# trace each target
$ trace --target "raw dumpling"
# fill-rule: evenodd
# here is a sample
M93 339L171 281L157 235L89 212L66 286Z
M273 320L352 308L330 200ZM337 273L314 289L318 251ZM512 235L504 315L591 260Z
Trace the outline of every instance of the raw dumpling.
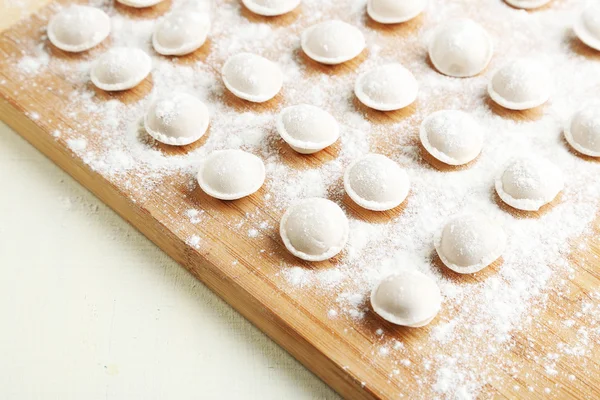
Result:
M344 175L344 187L350 198L360 206L369 210L378 211L388 210L399 206L406 198L408 194L410 185L408 177L406 173L398 164L387 157L379 154L368 154L351 163L347 168Z
M341 251L348 240L349 224L346 216L338 205L329 200L321 198L310 198L301 201L291 206L282 217L280 225L280 234L287 249L295 256L308 261L322 261L333 257Z
M477 272L491 264L501 256L506 243L506 236L502 228L495 222L483 214L467 214L453 219L448 222L434 240L435 248L442 262L450 269L461 274L468 274Z
M110 17L105 12L100 9L88 6L78 5L73 5L63 9L64 10L52 17L48 25L47 32L50 42L59 49L69 52L80 52L88 50L94 47L103 41L109 35L111 27Z
M289 144L291 148L300 153L305 154L311 154L321 150L333 144L339 138L339 127L337 121L329 113L318 107L310 105L302 104L289 107L282 110L277 119L276 125L279 133L283 140Z
M490 36L480 25L469 19L458 19L444 23L436 28L429 46L429 57L436 69L443 74L454 77L470 77L478 74L484 70L490 61L493 53L493 45Z
M261 159L250 153L240 150L221 150L219 151L214 151L205 158L201 163L197 178L201 189L209 195L215 198L223 200L236 200L254 193L260 189L265 179L265 168Z
M144 8L153 6L161 2L163 0L116 0L120 3L127 6L135 8Z
M424 10L427 4L428 0L368 0L367 7L367 12L372 19L383 24L392 24L405 22L414 18Z
M273 98L281 89L283 82L283 76L278 65L271 61L263 57L249 53L239 53L229 58L224 65L222 69L222 76L225 86L236 96L242 99L257 103L264 102Z
M95 86L103 90L110 91L115 91L126 90L135 87L145 79L151 71L152 65L150 57L143 51L137 48L119 47L115 47L100 56L93 64L91 68L91 80Z
M301 46L306 55L317 62L330 65L339 64L351 60L360 54L365 47L365 40L361 31L355 27L347 23L337 20L330 20L311 26L304 31L301 36Z
M438 286L435 281L419 271L413 270L402 270L384 279L371 292L371 304L375 312L385 320L397 325L412 327L421 327L429 324L438 313L441 307L441 294Z
M551 83L550 77L544 65L534 60L521 59L506 64L494 73L488 85L488 92L492 100L503 107L513 110L523 110L536 107L544 103L549 99Z
M414 102L417 96L418 90L418 85L416 80L410 71L400 64L396 63L380 66L372 69L360 75L356 81L355 86L355 94L362 103L371 108L382 111L389 111L403 108Z
M499 196L506 204L517 209L529 211L539 210L542 206L551 202L564 187L564 178L562 173L559 168L549 161L543 158L535 156L524 158L519 158L509 163L496 180L495 184L496 190Z
M579 110L573 115L565 128L564 132L565 138L570 145L577 151L585 155L593 157L600 157L600 106L596 105L588 105Z
M532 9L541 7L550 2L550 0L505 0L508 4L516 8L525 9Z
M158 23L152 37L153 46L156 52L163 55L172 55L179 56L191 53L199 48L205 43L210 26L210 20L206 14L191 10L176 11L168 15Z
M600 4L596 1L585 8L576 21L574 25L574 30L579 39L588 46L596 50L600 50Z
M290 12L294 9L300 4L301 0L242 0L243 4L251 11L256 14L264 16L276 16L284 14Z
M196 97L182 92L177 92L158 99L152 102L147 111L144 120L145 129L155 139L163 143L171 145L187 145L201 138L205 133L208 127L209 121L209 114L206 105Z
M438 160L449 165L463 165L473 160L480 154L483 144L483 138L482 127L467 113L456 110L442 110L429 115L422 123L420 127L420 138L421 142L428 153Z

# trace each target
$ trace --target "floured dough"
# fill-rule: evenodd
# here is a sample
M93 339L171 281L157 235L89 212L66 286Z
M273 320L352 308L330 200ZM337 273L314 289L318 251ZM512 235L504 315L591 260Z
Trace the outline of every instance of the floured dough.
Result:
M375 312L384 319L394 324L412 327L421 327L430 323L440 310L442 298L438 285L435 281L419 271L413 270L402 270L384 279L371 291L371 304Z
M322 261L333 257L341 251L348 240L349 226L347 217L338 205L329 200L321 198L310 198L301 201L291 206L282 217L280 225L280 234L287 249L295 256L308 261Z
M372 19L383 24L392 24L405 22L414 18L422 12L427 5L428 0L368 0L367 7L367 12Z
M513 110L523 110L536 107L546 102L550 96L551 80L549 75L545 66L537 61L528 59L519 59L503 66L493 74L488 86L488 92L493 101L506 108Z
M303 31L301 38L301 46L306 55L317 62L330 65L339 64L351 60L360 54L365 47L365 39L361 31L357 28L347 23L337 20L329 20L312 26Z
M436 69L443 74L454 77L469 77L477 75L484 70L490 61L493 53L493 45L490 36L479 24L469 19L456 19L444 23L436 28L429 46L429 57Z
M71 5L52 17L48 25L47 32L48 38L52 44L63 51L72 52L80 52L88 50L96 46L109 36L111 28L110 17L102 10L94 7L79 5Z
M505 247L506 241L506 236L502 227L485 215L472 213L456 217L450 220L436 237L434 242L437 253L444 264L453 271L462 274L468 274L478 272L492 263L500 257Z
M209 114L206 105L196 97L182 92L176 92L157 99L151 103L146 113L144 120L145 129L155 139L163 143L171 145L187 145L201 138L205 133L208 127L209 121Z
M600 4L596 1L589 4L582 12L577 19L574 25L574 31L578 38L589 47L600 51Z
M137 48L121 47L115 47L102 54L93 64L91 68L91 80L95 86L103 90L110 91L115 91L126 90L135 87L145 79L151 71L152 65L150 57L143 51Z
M296 8L301 2L301 0L242 0L243 4L251 11L256 14L264 16L276 16L284 14L290 12Z
M258 103L267 101L273 98L281 89L283 82L283 76L278 65L271 61L263 57L249 53L239 53L229 58L224 65L222 69L222 76L225 86L236 96L242 99Z
M173 12L169 14L157 24L152 37L153 46L156 52L163 55L172 55L179 56L191 53L199 48L205 43L210 27L210 20L207 14L191 10L183 10Z
M525 9L532 9L541 7L545 5L551 1L552 0L505 0L508 4L516 8Z
M303 104L283 108L277 119L276 123L278 132L284 141L288 143L292 149L303 154L311 154L321 150L333 144L339 138L339 126L335 118L319 107Z
M387 157L379 154L369 154L352 162L347 168L344 175L344 188L351 199L359 205L364 208L375 211L382 211L391 209L400 205L406 198L408 194L410 185L408 175L398 164Z
M412 73L398 62L377 67L367 71L358 77L355 84L355 94L362 103L371 108L382 111L389 111L403 108L414 102L418 93L418 84Z
M265 168L261 159L250 153L240 150L219 150L211 153L201 162L197 178L201 189L210 196L223 200L236 200L247 196L259 190L265 179Z
M153 6L161 2L163 0L116 0L120 3L127 6L135 8L144 8Z
M564 131L565 138L570 145L577 151L585 155L593 157L600 157L600 106L599 104L585 106L575 113L567 124Z

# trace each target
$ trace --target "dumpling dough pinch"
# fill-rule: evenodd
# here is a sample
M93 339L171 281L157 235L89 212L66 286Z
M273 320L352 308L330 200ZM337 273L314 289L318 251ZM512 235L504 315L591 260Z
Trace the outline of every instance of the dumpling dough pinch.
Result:
M545 5L551 1L552 0L505 0L508 4L516 8L525 9L533 9L541 7Z
M429 46L429 56L432 63L440 73L454 77L469 77L477 75L484 70L491 60L493 52L493 45L489 34L477 23L469 19L459 19L446 22L436 28Z
M301 45L302 49L307 56L317 62L330 65L340 64L354 58L360 54L365 47L365 38L361 31L355 27L347 23L337 20L329 20L312 26L303 31L301 38Z
M404 170L398 164L387 157L379 154L367 154L351 163L344 172L344 188L350 198L360 206L366 209L374 211L383 211L392 209L400 205L406 198L408 194L410 185L408 176Z
M333 144L339 138L339 126L336 120L329 113L318 107L305 104L301 104L284 108L277 118L276 124L278 132L284 141L294 150L303 154L311 154L319 151Z
M564 130L565 139L575 150L585 155L593 157L600 157L600 107L598 104L585 106L572 115L570 120L567 124Z
M344 247L348 239L349 225L347 217L338 205L329 200L321 198L309 198L292 205L283 215L280 225L280 234L287 249L295 256L307 261L321 261L329 259L338 254Z
M295 9L301 2L301 0L242 0L242 3L251 11L256 14L263 16L276 16L285 14Z
M115 47L102 54L93 64L91 68L91 80L95 86L103 90L110 91L118 91L130 89L136 86L144 80L150 72L152 67L152 63L150 57L143 51L137 48L119 47Z
M546 159L538 156L525 157L518 158L509 163L497 178L495 184L496 191L501 199L508 205L517 209L528 211L536 211L546 204L550 203L564 187L564 178L561 170L555 165Z
M585 8L577 19L573 28L575 33L580 40L588 46L596 50L600 50L600 4L596 1Z
M222 69L222 75L223 81L228 90L241 99L259 103L267 101L275 97L282 87L283 81L283 76L278 65L271 61L263 57L249 53L239 53L229 58L224 65Z
M485 215L477 213L464 215L454 218L448 222L434 240L434 244L438 255L443 263L450 269L461 274L469 274L477 272L491 264L501 256L506 244L506 236L502 227Z
M551 87L551 79L544 65L534 60L526 59L519 59L505 65L495 72L488 84L488 92L492 100L501 106L513 110L524 110L533 108L541 105L549 99Z
M417 97L418 91L418 84L412 73L402 65L397 63L393 63L374 68L363 73L357 78L354 90L357 97L362 103L371 108L381 111L388 111L401 109L413 103Z
M151 7L161 2L163 0L116 0L120 3L127 6L134 8L142 8Z
M260 158L250 153L240 150L219 150L211 153L201 162L197 178L200 188L209 195L215 198L223 200L235 200L245 197L258 191L264 182L265 178L265 169L264 164Z
M442 297L437 283L426 275L416 270L402 270L385 278L372 290L370 299L373 310L385 320L397 325L412 327L421 327L430 323L438 313L441 307Z
M439 161L449 165L463 165L473 160L480 154L483 144L483 137L482 128L476 120L469 114L462 111L454 110L441 110L430 115L421 123L420 130L420 139L422 144L426 151Z
M374 20L383 24L394 24L408 21L416 17L424 10L427 5L428 0L368 0L367 7L367 14Z
M146 131L155 139L163 143L171 145L186 145L196 141L204 135L208 127L209 121L209 113L205 104L194 96L181 92L177 92L157 99L151 103L145 115L144 124Z
M88 50L96 46L109 36L111 28L110 18L103 10L94 7L79 5L71 5L52 17L48 25L47 32L50 42L59 49L69 52L80 52Z
M170 55L179 56L188 54L198 49L205 43L210 26L210 20L206 14L191 10L183 10L173 12L168 15L158 23L152 37L153 46L156 52L163 55Z

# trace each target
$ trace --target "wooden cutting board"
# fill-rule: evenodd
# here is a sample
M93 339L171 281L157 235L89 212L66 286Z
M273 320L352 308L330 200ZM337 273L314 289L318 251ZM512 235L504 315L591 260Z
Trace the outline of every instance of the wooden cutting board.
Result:
M278 272L282 262L291 260L278 237L277 228L280 215L263 208L261 193L235 202L222 202L208 197L197 188L189 192L187 177L173 176L141 199L133 176L115 182L95 172L69 149L65 137L56 138L52 134L58 126L71 128L79 134L77 120L64 113L65 96L71 85L47 70L26 81L14 67L16 58L33 51L43 32L50 10L46 8L30 18L14 25L0 36L0 118L160 247L344 397L360 399L391 398L430 398L443 397L431 384L434 373L423 360L430 350L429 329L407 329L384 323L371 313L362 321L328 318L327 309L333 300L311 288L294 291L283 290ZM558 343L575 343L582 327L597 334L596 320L577 314L588 301L597 307L598 300L593 294L600 285L598 228L595 235L581 251L577 245L580 239L574 238L571 259L574 270L572 279L557 285L549 285L547 306L537 309L536 322L513 334L512 349L473 362L472 370L476 375L484 363L489 378L480 393L480 397L507 398L600 398L600 351L595 344L598 335L588 338L591 343L585 352L551 362L552 371L548 371L549 355ZM239 219L260 211L270 227L261 237L251 239L227 223L232 218ZM401 357L378 357L374 355L382 336L396 338L404 344ZM134 101L148 93L150 83L146 81L140 86L119 96L122 101ZM180 216L190 208L203 210L206 216L201 224L194 224ZM398 114L377 113L368 116L374 122L403 117ZM226 100L241 110L254 110L243 102L229 95ZM204 242L200 250L187 242L191 234L198 234ZM0 26L7 26L12 17L0 7ZM568 318L575 318L578 324L572 328L560 323ZM481 345L483 338L470 338L469 332L464 332L466 340L473 340L474 346ZM338 68L354 70L356 65L350 62ZM518 118L535 118L535 114L521 113ZM520 365L519 374L511 370L510 364ZM334 149L329 151L316 157L332 157ZM582 46L578 51L597 57ZM372 214L363 214L363 219L373 218ZM361 210L354 207L353 212L360 214ZM257 255L257 247L265 250ZM157 13L165 12L159 5ZM299 158L292 162L305 162Z

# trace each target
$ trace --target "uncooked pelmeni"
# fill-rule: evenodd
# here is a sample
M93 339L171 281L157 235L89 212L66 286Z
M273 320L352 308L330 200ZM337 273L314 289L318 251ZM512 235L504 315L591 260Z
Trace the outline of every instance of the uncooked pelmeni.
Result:
M490 36L480 25L469 19L459 19L446 22L436 28L429 46L429 57L436 69L443 74L454 77L470 77L478 74L484 70L490 61L493 53L493 45Z
M116 0L120 3L127 6L135 8L144 8L153 6L159 3L164 0Z
M518 158L509 163L496 179L495 186L497 192L499 196L506 204L517 209L529 211L539 210L543 206L551 202L564 187L564 178L561 170L555 165L544 158L536 156L530 156L528 157Z
M351 199L363 208L374 211L382 211L391 209L400 205L406 198L408 194L410 185L408 175L398 164L387 157L379 154L367 154L351 163L344 172L344 186L345 190Z
M574 32L583 43L592 48L600 51L600 5L597 1L592 3L585 8L577 19L574 25Z
M421 123L420 130L420 139L422 144L426 151L439 161L449 165L463 165L473 160L480 154L483 144L483 129L477 121L467 113L456 110L441 110L430 115Z
M392 24L405 22L414 18L422 12L427 5L428 0L368 0L367 7L367 14L374 20L383 24Z
M303 31L301 38L301 46L305 54L312 59L320 63L331 65L339 64L351 60L360 54L365 47L365 39L361 31L355 27L347 23L337 20L330 20L312 26Z
M238 97L253 102L264 102L274 97L281 89L283 82L283 76L278 65L271 61L263 57L249 53L239 53L229 58L224 65L222 69L222 75L223 81L228 90Z
M441 307L442 297L437 283L426 275L416 270L402 270L383 279L371 292L371 304L374 311L384 319L394 324L411 327L421 327L430 323L438 313Z
M135 87L145 79L151 71L152 65L150 57L143 51L137 48L119 47L115 47L102 54L93 64L91 68L91 80L95 86L103 90L110 91L115 91L126 90Z
M110 18L103 10L94 7L79 5L73 5L64 9L59 13L52 17L48 25L47 32L50 42L59 49L69 52L80 52L88 50L102 42L109 35L111 27Z
M477 272L491 264L501 256L506 244L506 236L501 226L483 214L467 214L453 218L448 222L434 240L434 244L438 255L443 263L452 270L461 274L469 274Z
M282 15L289 12L293 10L300 4L301 0L242 0L242 3L251 11L256 14L264 16L275 16Z
M503 66L493 74L491 79L488 84L488 93L492 100L503 107L513 110L524 110L540 106L550 98L551 82L550 76L544 65L535 60L525 59L520 59L511 62Z
M357 97L362 103L371 108L382 111L389 111L403 108L414 102L418 93L418 84L412 73L398 62L377 67L363 73L356 79L354 91Z
M278 132L282 138L291 148L300 153L305 154L311 154L321 150L333 144L339 138L339 126L336 120L329 113L318 107L304 104L284 108L280 113L277 118L276 124Z
M197 178L200 188L209 195L215 198L223 200L236 200L247 196L259 190L265 179L265 169L263 161L253 154L240 150L219 150L211 153L201 162Z
M565 127L564 132L565 138L570 145L577 151L585 155L593 157L600 157L600 107L598 104L585 106L573 114L573 115Z
M551 1L552 0L505 0L508 4L516 8L525 9L532 9L541 7L545 5Z
M179 91L157 99L151 103L144 117L144 125L147 132L154 138L163 143L171 145L186 145L196 141L204 135L208 127L209 121L209 113L205 104L196 97Z
M347 217L338 205L329 200L321 198L309 198L292 205L283 215L280 225L280 234L287 249L296 257L309 261L322 261L333 257L341 251L348 240L349 226Z
M210 26L210 20L207 14L190 10L174 11L168 15L157 24L152 37L153 46L156 52L163 55L172 55L179 56L191 53L199 48L205 43Z

